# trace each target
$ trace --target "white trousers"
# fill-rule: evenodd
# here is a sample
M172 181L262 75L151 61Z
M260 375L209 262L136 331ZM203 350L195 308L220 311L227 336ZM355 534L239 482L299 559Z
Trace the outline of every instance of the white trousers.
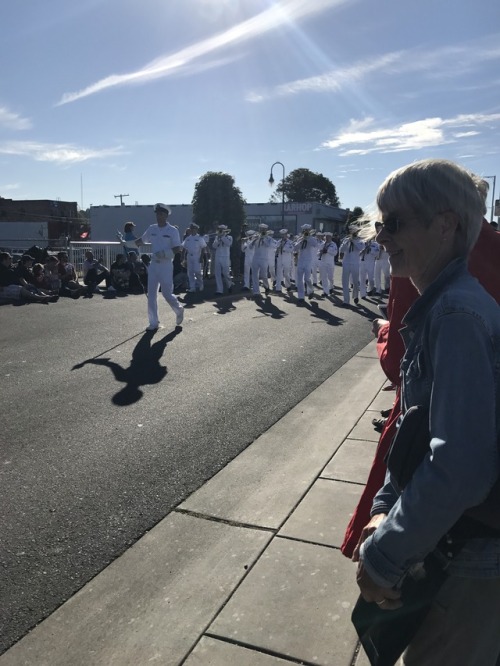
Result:
M276 271L276 285L275 287L276 291L281 291L283 280L287 289L291 286L293 264L293 258L291 253L277 254Z
M248 289L250 289L251 285L251 277L250 277L252 265L252 258L247 258L247 255L245 255L244 266L244 287Z
M260 293L259 283L259 279L261 279L264 285L264 287L267 291L269 288L268 273L268 260L266 256L261 258L255 257L252 263L252 285L253 293L256 295Z
M172 261L160 262L151 261L148 270L148 290L147 294L148 300L148 316L150 325L155 327L159 325L158 310L158 290L161 285L161 293L165 300L177 315L182 311L182 307L173 293L173 266Z
M374 274L375 270L375 260L360 260L359 267L360 265L359 273L360 291L361 297L365 297L367 293L367 282L368 284L368 289L371 293L375 288Z
M342 272L342 277L343 299L345 303L350 304L350 285L353 284L353 298L356 299L359 297L359 261L354 263L343 263Z
M187 256L187 269L189 285L190 290L194 291L198 288L201 292L204 288L202 269L200 258L193 257Z
M305 295L305 291L308 295L314 292L312 273L312 266L310 263L302 264L299 262L297 265L297 277L296 281L297 295L299 299L304 299Z
M376 291L380 293L382 290L382 274L384 277L384 289L388 290L390 286L390 265L388 260L376 260L375 263L374 275L374 279L375 287Z
M218 258L216 254L215 261L215 268L216 290L219 294L223 292L223 283L225 283L228 289L232 287L234 283L231 281L230 274L230 258Z
M335 265L333 257L331 260L323 258L319 262L319 270L321 283L324 294L327 295L331 292L330 291L334 286L334 269Z

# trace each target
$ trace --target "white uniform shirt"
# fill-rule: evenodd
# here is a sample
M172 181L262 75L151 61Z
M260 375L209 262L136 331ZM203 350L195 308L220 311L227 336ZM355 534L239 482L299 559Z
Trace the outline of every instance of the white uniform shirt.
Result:
M265 235L260 235L252 241L252 246L254 249L254 260L262 260L267 259L269 247L275 243L271 237L264 234Z
M289 256L293 253L294 247L294 243L288 238L282 238L278 243L276 250L277 257L284 254Z
M151 250L153 255L153 259L159 259L163 257L159 256L164 252L164 258L169 259L173 259L173 248L181 246L179 231L168 223L162 227L157 224L150 225L141 237L142 243L151 243Z
M185 249L187 254L189 258L198 260L200 259L202 250L206 247L206 243L203 237L198 234L191 234L185 238L185 239L182 243L183 248Z
M302 239L300 239L295 243L294 247L294 251L298 252L298 264L313 263L315 259L319 244L318 240L312 236L307 236Z
M338 251L337 245L332 241L324 241L321 245L319 252L319 260L322 261L326 260L331 263L337 255Z
M226 234L228 235L217 235L213 242L212 247L216 252L216 259L230 259L230 248L232 244L233 240L232 235Z
M364 242L357 238L352 238L348 236L342 241L339 252L343 255L343 264L359 262L360 256L359 257L360 252L364 249Z

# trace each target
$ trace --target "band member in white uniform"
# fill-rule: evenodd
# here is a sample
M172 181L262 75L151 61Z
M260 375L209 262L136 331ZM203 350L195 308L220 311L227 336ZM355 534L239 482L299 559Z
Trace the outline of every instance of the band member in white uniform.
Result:
M302 234L295 243L294 250L297 254L297 278L296 280L297 294L299 302L304 302L305 291L308 297L312 296L314 292L312 277L312 269L315 257L317 256L319 241L310 233L312 228L310 224L304 224L301 228Z
M189 284L189 292L203 291L204 287L203 274L201 260L206 247L206 243L203 237L199 235L199 226L193 222L189 227L190 232L181 244L185 251L187 271Z
M316 252L313 260L312 271L312 278L313 286L318 286L320 279L318 276L319 270L319 252ZM316 230L311 231L318 242L318 250L322 244L324 240L324 235L322 231Z
M374 240L372 239L365 242L365 246L360 255L360 271L359 275L360 287L360 292L361 298L366 299L367 293L371 295L375 288L374 280L375 260L379 251L379 244Z
M157 203L154 207L157 223L149 226L141 237L136 240L135 244L139 247L150 242L152 255L148 270L148 287L147 292L149 325L146 330L153 331L159 329L158 306L158 292L160 285L162 295L176 315L176 325L181 326L185 312L173 292L173 263L174 254L181 251L181 242L177 228L169 224L167 220L171 210L165 204Z
M350 235L345 238L342 242L339 251L342 261L342 277L343 297L344 305L350 305L350 286L352 283L353 289L353 300L356 305L359 301L359 273L360 253L364 247L364 242L357 237L357 230L355 229L350 231Z
M241 249L244 254L244 285L242 289L244 291L249 291L251 287L251 270L254 253L254 248L252 244L252 241L256 234L255 230L246 230L246 237L241 242Z
M223 295L223 283L225 283L229 293L231 293L234 284L230 277L230 250L233 240L229 228L225 225L217 225L217 234L211 246L215 251L215 261L216 295Z
M319 270L323 294L326 296L333 292L334 284L334 277L335 257L337 256L338 250L337 246L333 240L333 232L324 232L325 240L321 245L318 253L319 261Z
M258 233L251 242L254 252L252 267L252 284L254 297L260 294L259 279L263 280L262 281L267 295L270 291L268 277L268 256L269 248L273 243L273 239L267 235L268 228L267 224L261 223L258 227Z
M270 283L271 287L272 287L276 280L276 252L277 242L274 238L274 230L268 230L267 234L272 241L268 248L268 275L270 279Z
M383 294L383 290L389 291L390 285L390 266L388 253L382 245L379 245L379 251L375 260L374 278L375 286L375 293L379 295ZM383 225L379 222L375 223L376 232L378 233L381 229ZM382 276L384 277L383 284L383 289L382 286Z
M283 281L287 291L291 291L292 272L294 267L293 264L293 257L294 245L293 241L289 238L287 229L281 229L279 233L281 237L276 248L276 276L275 293L282 293L282 287Z

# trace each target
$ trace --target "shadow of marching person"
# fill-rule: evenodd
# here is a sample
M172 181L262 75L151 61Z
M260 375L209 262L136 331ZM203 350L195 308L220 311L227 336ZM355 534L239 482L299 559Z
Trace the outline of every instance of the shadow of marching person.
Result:
M143 397L143 393L140 389L141 386L160 383L168 373L167 367L159 364L168 343L174 340L180 331L179 326L175 330L151 345L151 341L155 332L145 332L133 350L130 366L126 368L108 358L93 357L74 366L72 370L83 368L87 364L101 365L109 368L112 372L116 381L126 385L114 395L112 399L113 404L120 406L130 405L138 401Z
M259 306L256 311L259 312L274 319L282 319L288 314L284 311L274 304L269 296L263 297L262 294L254 297L255 302Z

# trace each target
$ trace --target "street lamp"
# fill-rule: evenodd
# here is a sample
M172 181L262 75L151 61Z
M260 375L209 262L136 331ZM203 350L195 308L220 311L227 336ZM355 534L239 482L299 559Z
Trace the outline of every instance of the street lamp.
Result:
M496 182L496 175L492 176L483 176L483 178L489 179L493 179L492 197L491 204L491 213L490 220L491 224L493 222L494 208L494 201Z
M282 183L282 209L281 213L282 221L282 228L284 228L284 220L285 214L284 216L285 208L284 210L285 199L284 201L285 194L284 189L285 183L284 185L285 175L285 167L282 162L276 161L278 162L273 163L271 167L269 181L268 181L271 186L274 184L273 171L274 166L281 165L283 170Z

